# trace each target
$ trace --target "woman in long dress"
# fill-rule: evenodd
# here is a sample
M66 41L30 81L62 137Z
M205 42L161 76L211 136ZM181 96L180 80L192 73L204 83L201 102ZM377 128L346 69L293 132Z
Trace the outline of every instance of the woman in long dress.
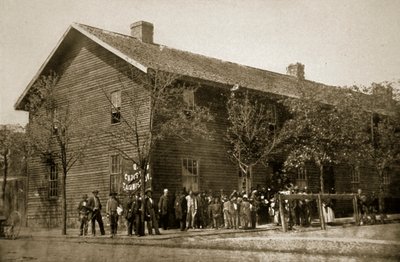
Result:
M334 222L335 217L334 212L332 208L332 201L329 199L328 199L322 203L322 208L323 216L325 221L328 225Z

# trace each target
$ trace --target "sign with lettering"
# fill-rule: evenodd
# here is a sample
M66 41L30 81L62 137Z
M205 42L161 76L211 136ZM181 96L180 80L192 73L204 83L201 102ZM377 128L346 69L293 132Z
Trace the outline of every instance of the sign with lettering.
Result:
M132 161L124 159L123 161L122 176L122 190L125 192L133 192L135 193L140 191L142 182L141 177L142 173L140 169L137 165L137 164L132 162ZM151 178L150 174L149 165L147 165L145 177L145 181L146 185L151 185Z

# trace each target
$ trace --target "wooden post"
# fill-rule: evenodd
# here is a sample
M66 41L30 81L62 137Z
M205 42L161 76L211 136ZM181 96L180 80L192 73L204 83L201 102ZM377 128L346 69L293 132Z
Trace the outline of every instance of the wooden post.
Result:
M283 203L281 194L280 193L278 198L279 202L279 211L281 220L282 228L283 232L287 232L287 228L286 219L285 219Z
M357 197L355 194L353 197L353 205L354 217L356 225L360 225L360 221L358 208Z
M326 230L326 227L324 218L322 209L323 207L322 208L321 194L318 194L317 204L318 206L319 215L321 227L322 230Z

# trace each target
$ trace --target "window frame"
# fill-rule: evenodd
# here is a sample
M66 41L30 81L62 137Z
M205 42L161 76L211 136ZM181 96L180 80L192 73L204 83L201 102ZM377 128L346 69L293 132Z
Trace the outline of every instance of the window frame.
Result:
M197 188L192 190L199 190L200 186L200 170L199 172L200 164L200 160L190 157L183 157L185 158L181 158L181 165L182 183L185 179L187 182L190 178L192 180L191 182L197 186ZM191 170L189 170L189 160L191 164ZM191 171L196 170L195 174ZM195 167L193 164L195 161Z
M110 165L109 170L110 174L109 189L110 193L113 192L120 193L121 189L119 182L122 183L122 158L120 154L114 154L110 155Z
M308 178L307 169L304 165L303 167L297 167L295 173L295 183L298 188L303 188L308 187Z
M185 111L189 111L189 112L194 110L196 106L195 97L195 90L193 89L184 89L182 93L183 101L186 106Z
M386 186L390 185L391 181L391 176L389 171L386 167L383 171L382 176L382 182L384 186Z
M110 112L111 114L111 124L113 125L121 123L121 116L122 98L122 94L121 90L119 90L111 92L110 96L111 108Z
M268 123L272 126L275 127L277 123L277 107L275 103L271 102L267 104L267 112L271 112L267 118Z
M353 166L351 170L351 183L354 184L359 184L360 182L360 167L358 166Z
M48 186L48 195L49 199L57 199L59 196L59 194L58 189L59 191L58 180L59 177L58 172L58 166L56 163L52 162L50 165L49 169Z

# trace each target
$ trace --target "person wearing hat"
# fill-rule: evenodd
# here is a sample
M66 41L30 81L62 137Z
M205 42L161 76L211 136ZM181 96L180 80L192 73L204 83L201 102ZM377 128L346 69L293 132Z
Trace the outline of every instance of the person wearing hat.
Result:
M251 217L250 204L249 200L248 202L248 197L245 193L243 196L243 199L241 205L240 213L241 219L241 223L242 229L246 229L248 228Z
M228 207L231 224L231 228L233 229L237 229L238 227L238 209L237 198L232 194L231 196L230 203L229 207Z
M145 208L145 220L147 223L148 234L152 236L152 229L154 228L156 235L160 235L157 218L156 215L156 205L153 200L152 197L152 190L150 189L146 189L145 194L144 206Z
M170 205L169 202L168 189L164 189L163 194L160 198L158 205L159 213L161 217L160 218L160 223L161 223L164 230L168 230L169 206Z
M259 208L259 202L257 194L258 193L257 190L253 190L249 202L250 200L251 205L250 206L250 210L251 218L250 220L251 228L254 229L256 228L257 214L257 212Z
M198 205L197 199L192 190L190 190L188 195L186 196L187 208L187 213L186 230L188 230L190 228L194 228L195 216L196 218Z
M182 191L179 196L175 199L174 210L175 208L175 216L176 218L179 222L181 231L184 231L186 227L187 211L187 204L186 195L185 191Z
M135 216L136 206L137 203L136 198L131 190L130 192L129 190L128 195L125 201L125 213L124 211L126 222L127 220L127 234L128 236L132 236L133 231L134 227Z
M77 209L79 214L80 228L80 232L79 236L83 236L87 235L88 231L88 218L90 211L90 210L88 207L88 198L87 194L84 194L81 201L80 201Z
M118 221L118 214L117 210L120 205L119 200L116 198L117 194L118 193L112 192L111 192L109 196L110 196L107 202L106 206L106 210L107 218L108 216L110 222L110 226L111 238L115 237L117 233Z
M101 210L102 206L100 200L98 196L98 190L93 190L92 193L93 194L88 200L88 207L91 212L90 213L90 217L92 229L92 234L94 237L96 233L95 228L95 221L97 221L100 229L101 235L105 235L105 232L102 218L101 214Z

